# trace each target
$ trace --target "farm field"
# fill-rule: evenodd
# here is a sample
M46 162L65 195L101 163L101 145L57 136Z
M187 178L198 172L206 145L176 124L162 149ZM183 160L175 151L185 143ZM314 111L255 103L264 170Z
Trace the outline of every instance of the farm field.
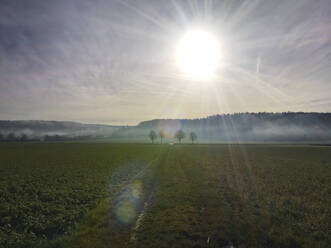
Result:
M330 220L331 200L331 147L314 146L266 145L172 145L81 143L1 143L0 148L0 247L185 247L331 247L331 224Z

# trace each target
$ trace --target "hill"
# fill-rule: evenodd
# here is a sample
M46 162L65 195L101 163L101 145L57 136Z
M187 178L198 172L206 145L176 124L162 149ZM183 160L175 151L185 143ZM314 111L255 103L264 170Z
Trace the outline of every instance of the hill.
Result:
M203 142L215 143L222 142L270 142L277 141L281 142L304 141L312 141L316 142L323 141L331 141L331 113L310 113L298 112L268 113L264 112L262 113L243 113L216 115L198 119L158 119L139 123L137 127L138 134L143 130L163 130L171 138L175 131L181 129L187 133L192 131L197 133L199 140Z
M10 121L0 120L0 132L5 136L11 133L17 136L26 135L29 137L37 138L45 136L65 136L69 137L86 136L109 136L122 127L123 126L117 126L94 124L85 124L76 122L60 121L53 121L31 120L24 120Z
M198 135L198 142L207 143L240 142L304 142L325 143L331 141L331 113L315 113L295 112L273 113L261 112L263 113L242 113L215 115L204 118L194 119L159 119L144 121L135 126L117 126L93 124L85 124L74 122L52 121L0 121L0 132L5 136L13 132L17 136L22 135L26 135L30 137L58 136L63 136L72 138L76 137L95 138L106 138L111 141L140 142L148 142L148 133L152 130L158 132L162 129L165 134L165 142L173 142L173 137L175 132L180 129L187 133L194 132ZM190 141L186 138L186 142Z

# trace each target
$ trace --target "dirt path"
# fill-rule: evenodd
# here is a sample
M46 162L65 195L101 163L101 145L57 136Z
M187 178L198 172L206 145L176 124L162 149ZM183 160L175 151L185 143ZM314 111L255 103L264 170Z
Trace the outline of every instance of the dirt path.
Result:
M135 247L137 241L139 228L143 225L143 221L146 214L146 213L153 203L154 195L154 193L158 185L158 175L156 175L156 171L160 171L161 167L165 166L167 160L169 155L170 148L170 146L167 150L159 160L159 161L156 166L158 167L157 169L153 170L149 176L150 178L145 183L146 194L145 196L144 203L143 207L138 216L136 219L135 224L132 229L130 239L130 247Z
M72 247L86 247L90 248L103 247L135 247L139 230L143 222L144 217L150 206L152 205L154 192L158 183L156 174L160 167L164 165L164 161L167 159L170 147L166 151L161 153L160 157L156 157L144 166L130 165L124 166L118 171L111 176L109 187L109 198L104 201L95 209L91 212L86 221L79 230Z

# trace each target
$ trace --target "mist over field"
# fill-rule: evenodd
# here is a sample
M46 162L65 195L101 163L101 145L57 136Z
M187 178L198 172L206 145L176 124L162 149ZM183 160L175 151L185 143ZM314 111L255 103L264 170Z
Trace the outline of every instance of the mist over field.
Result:
M45 121L0 121L0 133L5 137L12 133L18 138L25 134L29 138L34 138L43 139L47 136L55 136L64 137L68 139L73 138L79 139L80 138L90 139L97 138L109 141L144 142L149 142L148 133L153 129L156 133L163 131L165 135L164 142L174 142L174 135L176 131L182 130L188 134L190 132L195 132L198 137L197 141L204 143L211 143L262 142L331 142L331 114L325 113L288 113L245 113L218 115L197 119L161 119L144 121L134 126L117 126L90 124L85 124L73 122ZM188 136L185 142L190 142Z
M29 137L42 137L46 135L64 135L73 137L77 136L96 135L109 135L118 130L121 126L104 125L96 124L84 124L75 122L63 121L50 121L30 120L25 121L0 121L0 134L7 135L12 133L18 136L25 134Z
M236 114L218 115L205 118L189 120L182 119L174 120L153 120L140 123L135 129L141 133L150 129L165 131L167 137L172 138L174 134L178 129L182 129L188 133L192 131L198 134L198 141L207 143L232 142L286 142L297 141L301 142L314 141L331 141L331 114L307 113L240 113Z

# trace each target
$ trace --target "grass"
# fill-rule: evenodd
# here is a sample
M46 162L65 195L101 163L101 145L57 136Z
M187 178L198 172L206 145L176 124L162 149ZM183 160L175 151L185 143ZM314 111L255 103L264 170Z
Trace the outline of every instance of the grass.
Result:
M314 146L240 145L179 145L107 144L97 143L15 144L0 144L0 220L0 246L8 247L111 247L224 247L231 244L237 247L329 247L331 243L330 207L331 177L331 147Z

